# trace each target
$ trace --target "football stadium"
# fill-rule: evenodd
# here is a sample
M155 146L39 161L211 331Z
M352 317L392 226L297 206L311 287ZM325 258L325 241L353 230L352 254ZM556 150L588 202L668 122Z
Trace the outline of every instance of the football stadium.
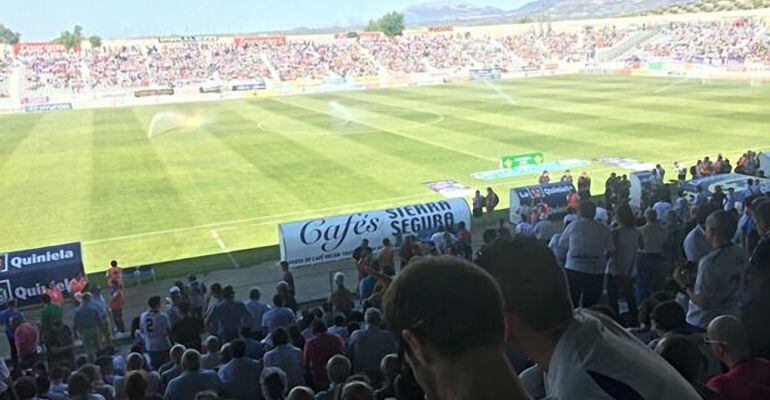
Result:
M362 4L356 13L372 18L368 26L317 21L335 28L300 28L295 24L184 27L184 35L148 22L136 29L127 10L125 26L102 38L78 26L51 40L26 40L37 28L27 20L1 20L0 63L0 316L9 343L0 347L13 377L0 383L0 394L16 398L149 399L362 399L475 398L770 399L769 375L770 205L770 7L766 2L647 1L584 12L580 1L532 2L497 0L482 4L399 0L405 11L370 16ZM496 387L479 370L516 384ZM510 349L506 358L499 341L504 334ZM29 13L25 6L12 6L8 13Z

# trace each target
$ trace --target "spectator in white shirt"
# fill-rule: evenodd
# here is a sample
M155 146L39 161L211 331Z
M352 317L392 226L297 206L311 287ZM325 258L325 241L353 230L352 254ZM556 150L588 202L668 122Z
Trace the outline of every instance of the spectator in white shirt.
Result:
M705 329L711 321L718 316L727 314L732 315L738 315L740 298L742 294L748 263L745 253L740 247L731 242L737 228L737 221L733 215L722 210L714 211L707 219L705 235L713 248L712 252L700 259L695 282L680 281L690 299L686 322Z
M705 234L705 224L708 217L715 209L711 203L707 203L696 207L695 212L695 217L697 224L686 236L683 243L684 251L686 258L688 262L697 265L701 258L705 256L712 251L712 246Z
M518 239L511 241L497 241L477 263L494 276L501 286L506 305L506 336L512 350L522 352L536 362L545 373L545 387L548 398L561 399L608 399L612 398L672 400L695 400L700 398L695 390L669 365L645 345L606 316L583 309L574 312L564 273L548 249L532 241Z
M579 219L571 223L562 234L559 240L559 246L568 252L565 265L571 296L574 304L580 304L582 298L582 307L590 307L597 303L601 297L608 252L614 251L610 230L604 225L595 221L596 204L589 201L582 201L579 207Z
M668 230L659 223L657 212L653 209L648 209L645 213L646 224L638 229L642 240L642 246L639 250L636 267L638 275L637 284L637 298L642 299L646 299L653 293L661 289L665 279L662 262L663 248L668 236Z

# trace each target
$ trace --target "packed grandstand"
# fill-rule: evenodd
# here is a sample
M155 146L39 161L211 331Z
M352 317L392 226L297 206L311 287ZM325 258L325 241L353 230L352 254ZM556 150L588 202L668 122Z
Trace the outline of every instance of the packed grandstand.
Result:
M216 37L195 36L107 42L97 49L85 45L69 50L57 43L22 43L0 50L0 83L0 91L8 92L15 72L22 79L22 93L90 92L153 87L182 87L214 82L251 82L313 80L368 77L391 73L455 72L476 69L495 69L503 72L562 63L584 64L610 60L601 58L602 53L620 45L629 46L623 53L633 62L667 60L717 66L766 65L770 63L770 43L764 18L731 18L714 21L690 21L635 25L618 28L611 26L586 26L568 31L532 26L518 33L450 32L417 32L389 38L378 33L364 32L351 39L342 34L332 38L296 38L284 36Z

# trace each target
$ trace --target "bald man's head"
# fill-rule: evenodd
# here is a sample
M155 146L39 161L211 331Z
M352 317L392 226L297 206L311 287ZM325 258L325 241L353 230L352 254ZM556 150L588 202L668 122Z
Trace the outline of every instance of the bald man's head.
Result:
M748 337L746 328L738 318L729 315L726 315L715 318L708 326L707 331L707 336L712 347L712 351L717 358L728 365L744 360L750 356Z

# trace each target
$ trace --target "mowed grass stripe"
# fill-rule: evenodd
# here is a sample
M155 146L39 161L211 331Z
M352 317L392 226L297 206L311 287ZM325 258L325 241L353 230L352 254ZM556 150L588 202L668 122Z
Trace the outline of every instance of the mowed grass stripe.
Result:
M52 245L67 241L77 241L88 223L87 206L90 196L90 129L92 113L87 111L42 114L31 118L34 124L25 127L27 137L15 149L4 165L0 182L0 196L2 203L0 214L6 228L0 235L0 246L9 251L15 248L5 248L10 243L29 247Z
M95 110L92 141L92 195L89 208L90 226L90 234L84 239L98 239L115 236L117 232L128 234L151 231L162 227L175 226L184 226L193 222L181 195L176 190L165 166L156 153L146 135L146 128L139 120L132 108Z
M2 173L2 169L5 163L11 156L19 145L27 138L29 133L32 129L45 114L39 113L37 114L20 114L0 115L0 125L2 129L0 136L0 173Z

